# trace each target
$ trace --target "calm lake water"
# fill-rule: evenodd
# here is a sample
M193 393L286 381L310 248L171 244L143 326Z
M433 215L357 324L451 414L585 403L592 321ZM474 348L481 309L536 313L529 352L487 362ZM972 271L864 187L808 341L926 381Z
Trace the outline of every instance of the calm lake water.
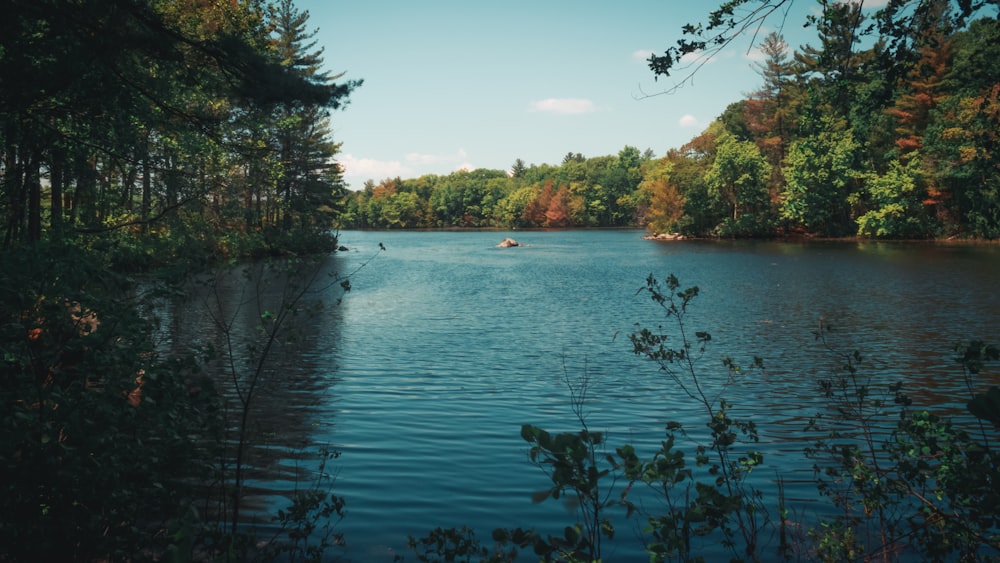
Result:
M648 458L659 444L666 421L680 420L698 431L705 417L649 362L633 355L629 336L639 324L673 330L646 293L636 294L651 273L660 280L673 272L684 286L697 285L702 292L689 308L688 329L711 332L714 341L701 365L705 382L736 405L736 415L754 420L760 431L766 466L754 473L762 490L772 491L776 474L784 475L790 500L806 505L816 495L810 461L801 454L809 439L803 432L809 417L830 411L817 390L817 381L834 373L839 362L813 338L821 322L836 328L829 342L838 349L864 353L864 373L903 382L917 402L946 412L965 402L959 371L950 356L954 344L971 339L997 341L1000 311L1000 246L856 242L643 241L639 231L560 231L556 232L343 232L340 241L351 250L332 256L325 268L350 276L353 289L338 306L339 285L315 297L315 311L297 344L287 346L255 408L256 427L268 442L257 453L257 486L288 491L295 468L315 467L314 450L327 444L343 454L326 469L337 477L333 492L346 498L347 517L338 527L348 543L341 555L353 561L390 561L397 554L416 559L406 547L407 535L421 537L436 527L471 526L487 544L493 527L533 527L553 533L576 521L573 509L553 500L533 505L530 495L550 483L543 472L529 463L519 428L527 422L554 431L578 431L565 380L587 375L591 384L586 409L590 429L606 431L612 446L633 443ZM605 561L644 561L639 522L619 519L616 541L605 546ZM174 331L193 341L213 338L210 327L192 331L205 317L194 300L171 314ZM720 359L726 355L747 364L754 355L764 358L766 369L728 384ZM507 235L517 239L524 247L504 249L494 247ZM677 445L693 455L694 442L681 440Z

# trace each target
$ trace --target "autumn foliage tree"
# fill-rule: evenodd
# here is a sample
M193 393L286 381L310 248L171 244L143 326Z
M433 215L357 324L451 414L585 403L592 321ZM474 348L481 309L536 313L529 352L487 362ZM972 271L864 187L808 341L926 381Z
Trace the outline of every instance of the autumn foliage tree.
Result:
M571 195L567 186L563 185L552 195L548 208L545 213L545 219L543 226L549 227L562 228L567 227L572 225L570 202Z
M739 141L752 139L772 166L770 185L772 211L780 210L786 228L826 234L858 234L887 238L969 233L975 236L995 237L995 189L986 170L992 165L968 166L994 151L983 150L989 141L971 141L975 131L993 131L1000 126L991 115L988 91L996 83L997 67L995 1L951 3L941 0L906 0L875 11L859 3L824 1L804 22L817 30L819 42L795 50L791 64L777 34L766 35L759 46L767 58L760 71L765 84L748 98L730 106L718 119ZM650 67L657 78L679 77L669 91L688 80L700 65L685 66L681 57L695 55L705 62L740 36L762 34L767 20L783 12L789 1L736 0L709 10L705 22L682 25L677 45L650 57ZM731 223L739 213L735 183L714 156L708 180L713 194L728 205ZM675 205L673 198L651 201L650 218L663 213L657 205ZM718 136L717 152L730 162L728 140ZM725 227L726 217L715 215L716 226ZM906 163L916 159L923 168L917 171Z

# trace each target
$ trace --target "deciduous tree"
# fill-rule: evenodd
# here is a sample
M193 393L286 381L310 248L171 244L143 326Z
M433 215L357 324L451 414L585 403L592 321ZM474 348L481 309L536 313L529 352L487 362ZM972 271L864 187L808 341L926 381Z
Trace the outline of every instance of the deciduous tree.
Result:
M759 218L768 213L770 204L767 183L771 173L770 166L764 158L755 144L749 141L739 141L726 132L719 138L716 156L705 177L710 194L726 204L734 221L746 214L754 214Z
M847 202L856 172L856 160L859 147L850 129L846 129L841 123L827 116L824 128L816 133L793 143L788 156L784 174L786 181L781 200L781 217L792 222L794 226L801 226L809 231L832 235L840 235L851 231L850 216Z

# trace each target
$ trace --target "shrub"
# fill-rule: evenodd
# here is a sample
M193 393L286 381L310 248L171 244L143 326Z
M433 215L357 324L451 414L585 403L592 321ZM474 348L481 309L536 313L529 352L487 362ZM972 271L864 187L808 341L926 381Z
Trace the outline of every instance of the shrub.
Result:
M76 248L54 245L7 252L0 258L5 266L0 276L0 399L4 413L0 420L0 515L0 560L86 560L146 558L169 548L168 521L187 512L193 500L194 485L208 474L210 434L215 418L212 385L200 376L196 362L161 359L151 340L152 323L138 315L134 288L122 277L107 270L97 256Z

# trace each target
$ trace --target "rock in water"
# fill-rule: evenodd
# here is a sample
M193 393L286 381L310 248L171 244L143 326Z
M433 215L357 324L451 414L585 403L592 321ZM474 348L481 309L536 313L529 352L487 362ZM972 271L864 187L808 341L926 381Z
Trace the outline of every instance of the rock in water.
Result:
M674 241L685 240L686 237L684 235L677 233L659 233L657 234L647 235L643 237L644 240L661 241Z
M517 247L521 245L515 240L511 238L504 238L502 242L496 246L499 248Z

